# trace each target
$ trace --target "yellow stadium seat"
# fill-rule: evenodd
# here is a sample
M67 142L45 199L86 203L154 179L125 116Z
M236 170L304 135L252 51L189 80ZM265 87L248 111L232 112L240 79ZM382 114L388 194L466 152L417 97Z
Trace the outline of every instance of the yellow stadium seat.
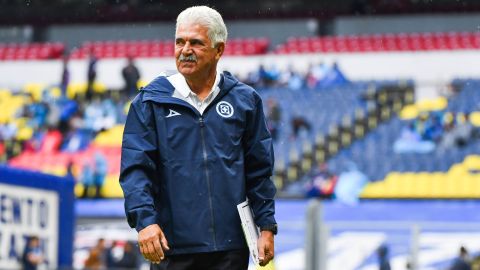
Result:
M4 88L0 89L0 104L3 100L4 101L8 100L11 96L12 95L10 90L6 89L2 89Z
M127 114L128 114L129 109L131 104L131 101L129 101L125 103L124 108L124 113Z
M470 155L461 163L454 164L447 173L439 172L429 173L425 172L415 173L402 173L392 172L387 175L383 181L373 182L367 184L361 194L361 198L418 198L433 199L450 198L448 199L480 198L480 175L476 173L472 173L468 170L479 170L480 166L480 156L476 155Z
M480 112L472 112L469 116L470 121L472 125L476 127L480 127Z
M75 186L74 191L76 197L81 197L83 193L84 189L84 188L83 184L79 183L78 182Z
M146 84L147 86L149 82L148 82L144 80L140 79L137 83L137 88L139 89L146 86Z
M69 84L67 88L67 97L71 99L78 95L84 95L86 91L87 85L86 83L82 82L73 82Z
M407 105L401 110L400 114L400 118L404 120L414 119L414 118L418 117L418 112L419 114L417 107L414 105Z
M33 135L33 133L34 133L32 128L25 126L27 127L23 127L18 130L16 136L17 140L22 141L26 141L30 139Z
M463 163L464 167L468 170L480 170L480 156L478 155L470 155L465 158Z
M105 84L100 82L94 82L93 85L93 91L97 93L104 93L107 89L107 88Z
M58 87L53 87L47 90L49 91L49 92L52 97L56 98L60 98L62 93L61 94L61 89Z
M437 97L439 98L432 99L428 99L422 100L416 103L416 105L419 111L435 111L442 110L446 108L448 104L448 100L444 97Z
M464 174L467 170L463 163L458 163L460 164L455 164L451 166L451 167L448 171L448 173L449 177L453 177Z
M106 177L104 185L102 186L101 193L103 197L110 198L122 198L123 196L123 191L119 183L119 176L117 175L110 175Z
M124 127L124 125L117 125L106 131L104 131L100 133L95 137L94 142L96 145L103 146L121 146Z
M29 119L26 117L18 117L20 118L16 118L11 121L16 125L16 126L18 129L22 128L26 126Z
M381 198L383 187L385 185L382 180L377 182L371 182L367 184L364 188L361 193L361 198Z

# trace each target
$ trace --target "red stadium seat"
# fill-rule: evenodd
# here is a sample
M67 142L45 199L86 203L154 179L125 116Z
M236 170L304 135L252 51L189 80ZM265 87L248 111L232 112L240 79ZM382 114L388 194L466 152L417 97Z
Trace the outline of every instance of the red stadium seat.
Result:
M39 152L48 153L57 152L59 148L62 141L62 135L59 131L55 130L54 131L50 131L46 134Z

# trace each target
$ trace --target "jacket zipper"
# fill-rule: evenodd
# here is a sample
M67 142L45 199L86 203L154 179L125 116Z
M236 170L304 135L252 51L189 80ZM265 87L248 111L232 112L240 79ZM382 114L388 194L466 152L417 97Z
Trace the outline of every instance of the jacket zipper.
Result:
M203 158L205 167L205 171L207 183L208 193L209 202L211 217L212 232L213 236L214 250L217 250L216 236L214 218L213 204L212 200L211 187L210 175L208 169L208 165L207 154L204 130L205 123L203 117L200 117L199 120L201 136L203 152Z

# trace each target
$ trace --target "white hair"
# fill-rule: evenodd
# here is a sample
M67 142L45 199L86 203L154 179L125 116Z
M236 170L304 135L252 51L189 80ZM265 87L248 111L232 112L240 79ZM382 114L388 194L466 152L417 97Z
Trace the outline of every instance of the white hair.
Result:
M220 42L226 42L228 34L226 26L223 20L221 15L215 9L205 6L194 6L188 8L184 10L178 15L176 23L176 31L178 31L179 24L180 25L191 23L197 23L208 28L207 34L212 43L213 48Z

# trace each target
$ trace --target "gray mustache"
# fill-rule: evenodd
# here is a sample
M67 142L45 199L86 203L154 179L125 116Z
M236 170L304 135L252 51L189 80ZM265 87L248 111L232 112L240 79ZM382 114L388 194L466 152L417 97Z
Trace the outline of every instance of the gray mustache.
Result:
M197 60L196 56L194 55L185 56L182 54L180 54L179 61L191 61L196 62Z

